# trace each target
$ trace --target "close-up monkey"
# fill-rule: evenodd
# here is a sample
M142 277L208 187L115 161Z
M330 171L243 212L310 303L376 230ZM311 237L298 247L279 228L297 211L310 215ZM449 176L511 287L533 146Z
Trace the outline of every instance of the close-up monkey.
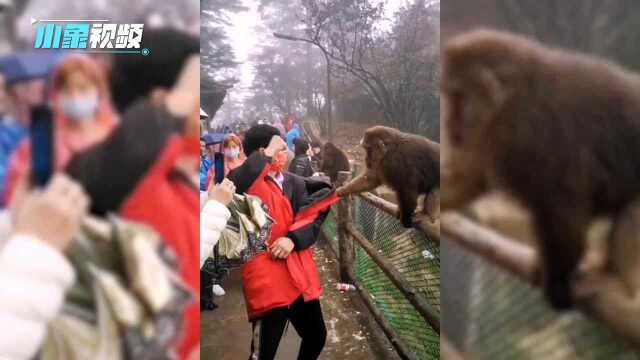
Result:
M422 194L428 195L440 186L440 151L439 144L420 136L404 133L392 128L381 126L375 126L366 131L361 144L366 152L365 164L366 168L362 174L337 190L338 195L342 196L371 190L383 184L387 185L393 189L396 193L399 204L400 219L404 227L411 227L413 223L412 217L417 205L418 196ZM426 214L433 219L434 214ZM424 206L426 212L430 206Z
M531 212L541 263L540 278L548 301L555 309L566 309L573 305L571 288L576 269L584 254L587 228L597 217L608 217L615 221L640 191L640 79L637 75L603 59L547 47L526 37L495 31L479 30L453 37L443 48L443 72L441 85L443 104L443 172L444 186L441 197L442 210L459 209L490 190L497 189L506 192Z

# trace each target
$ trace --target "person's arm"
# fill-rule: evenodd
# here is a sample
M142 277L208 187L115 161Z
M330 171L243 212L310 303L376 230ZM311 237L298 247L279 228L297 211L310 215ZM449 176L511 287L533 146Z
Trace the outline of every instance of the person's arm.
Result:
M213 248L217 243L231 215L226 206L230 203L235 192L235 186L230 180L226 179L221 183L215 186L207 193L207 200L200 214L200 267L202 267L207 258L212 254Z
M75 273L67 259L63 256L63 252L71 243L87 210L89 200L80 186L63 175L57 174L51 180L45 189L31 192L16 201L12 209L12 220L10 234L4 246L0 247L0 327L2 334L0 338L0 359L31 359L37 351L44 338L48 322L54 318L61 309L66 292L75 280Z
M0 288L2 292L0 299L0 328L3 334L0 338L0 359L31 359L37 352L45 337L47 324L58 314L62 307L66 292L75 281L75 272L68 261L59 250L32 236L24 235L13 235L4 245L0 253Z
M329 210L328 209L319 213L312 223L301 228L293 231L289 231L288 237L294 242L294 251L300 251L304 250L308 248L317 242L318 237L321 231L322 226L328 214Z
M233 170L229 173L228 177L236 186L236 192L239 194L245 194L256 180L262 173L267 165L272 161L270 157L268 157L259 151L252 153L241 166Z
M320 188L323 184L317 181L313 181L298 177L294 177L293 180L296 214L313 205L320 199L326 196L331 191L327 186ZM318 214L312 223L294 231L289 231L288 237L294 242L294 251L301 251L306 249L313 245L317 241L323 223L329 211L325 211ZM310 194L310 188L314 192Z
M271 163L273 156L281 151L286 150L286 144L280 136L274 135L271 139L266 149L262 151L254 151L246 160L243 165L233 170L227 177L235 184L237 193L240 194L246 193L259 176L264 172L267 165Z
M214 200L209 200L206 203L200 214L200 267L202 267L207 258L211 256L213 248L217 243L223 231L230 216L230 213L226 206L219 202Z
M86 151L75 156L67 167L67 173L84 187L92 199L91 213L101 215L118 210L135 186L151 168L162 153L172 135L176 134L181 130L179 121L170 116L166 111L145 101L139 101L128 109L121 118L121 124L108 139Z

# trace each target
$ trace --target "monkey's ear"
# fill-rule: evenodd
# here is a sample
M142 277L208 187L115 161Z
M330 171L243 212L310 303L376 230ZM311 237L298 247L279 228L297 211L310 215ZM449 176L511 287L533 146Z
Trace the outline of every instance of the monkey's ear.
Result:
M478 71L478 75L480 86L484 88L481 90L481 94L485 94L486 100L489 106L488 108L492 109L496 112L504 106L508 96L506 86L500 80L496 71L483 67Z
M386 146L385 142L381 139L378 138L374 140L373 143L374 148L376 148L380 154L384 154L386 151Z

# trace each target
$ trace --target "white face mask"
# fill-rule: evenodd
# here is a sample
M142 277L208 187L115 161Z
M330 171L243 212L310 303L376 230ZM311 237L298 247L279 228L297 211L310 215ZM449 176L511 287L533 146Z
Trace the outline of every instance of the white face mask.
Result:
M62 96L60 99L60 103L61 111L71 120L75 122L81 122L91 120L96 112L98 105L98 96L97 92L90 92L79 97L72 97Z
M239 157L239 148L232 148L234 149L226 150L225 149L225 154L228 158L233 159L235 159Z

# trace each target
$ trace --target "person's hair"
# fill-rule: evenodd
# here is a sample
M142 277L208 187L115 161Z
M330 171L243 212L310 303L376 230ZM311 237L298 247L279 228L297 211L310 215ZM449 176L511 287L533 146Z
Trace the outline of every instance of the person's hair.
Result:
M261 148L266 148L270 142L271 138L275 135L281 135L278 129L270 125L264 124L260 125L256 125L247 130L244 141L243 145L243 149L246 156L250 156L253 152Z
M301 138L297 138L293 141L294 147L294 152L295 156L302 155L306 153L309 148L309 143L305 140Z
M146 56L116 56L114 60L111 77L111 86L114 102L117 109L121 112L138 99L146 96L156 87L168 88L172 87L178 78L185 62L189 56L199 53L200 49L200 43L198 37L171 28L145 29L143 40L143 46L151 52Z
M240 148L242 147L242 142L240 138L234 134L228 134L225 138L223 142L223 147L226 148L232 145L235 145Z
M109 92L108 91L105 69L101 68L99 64L85 55L75 55L67 58L62 61L56 70L52 80L52 88L55 93L65 87L71 75L77 72L81 73L89 79L98 89L100 96L108 96Z
M52 79L50 93L55 98L66 85L71 75L77 72L81 72L85 76L97 87L99 95L99 103L95 117L96 123L109 128L115 126L115 118L113 112L113 107L111 94L108 87L108 83L106 71L101 64L92 58L84 55L73 55L65 58L59 63L54 72ZM69 121L63 113L56 113L56 124L63 125Z

